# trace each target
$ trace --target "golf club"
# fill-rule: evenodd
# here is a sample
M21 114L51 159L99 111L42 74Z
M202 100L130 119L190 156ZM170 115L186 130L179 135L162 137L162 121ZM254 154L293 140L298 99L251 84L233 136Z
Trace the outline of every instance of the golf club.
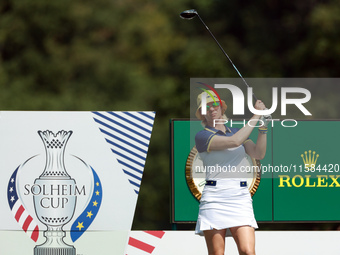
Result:
M181 18L189 20L195 18L193 17L197 16L213 38L219 47L232 65L247 87L249 88L249 86L246 81L241 74L228 55L224 50L213 34L195 9L189 9L191 10L186 10L181 13L180 16ZM257 99L257 98L253 92L253 97L256 103Z

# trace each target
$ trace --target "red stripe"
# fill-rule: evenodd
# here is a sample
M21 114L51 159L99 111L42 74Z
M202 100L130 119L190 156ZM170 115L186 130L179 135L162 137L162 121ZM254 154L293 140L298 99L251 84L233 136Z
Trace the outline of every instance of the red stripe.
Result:
M22 228L26 233L29 226L33 219L30 215L26 218L26 219L22 227Z
M161 239L165 233L164 231L144 231L144 232L159 238Z
M31 239L36 242L38 240L39 234L39 228L40 227L36 226L31 235Z
M15 215L15 218L17 221L18 222L22 214L25 210L23 206L21 205L17 211Z
M131 237L129 238L129 242L128 244L134 247L144 251L151 254L153 251L155 247L143 242Z

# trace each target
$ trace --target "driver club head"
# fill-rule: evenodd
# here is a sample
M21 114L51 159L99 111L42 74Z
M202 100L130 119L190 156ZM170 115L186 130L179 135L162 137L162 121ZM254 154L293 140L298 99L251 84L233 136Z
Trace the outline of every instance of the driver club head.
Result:
M180 12L180 16L181 18L189 20L194 18L197 14L198 15L197 11L194 9L189 9L191 10L186 10L181 13Z

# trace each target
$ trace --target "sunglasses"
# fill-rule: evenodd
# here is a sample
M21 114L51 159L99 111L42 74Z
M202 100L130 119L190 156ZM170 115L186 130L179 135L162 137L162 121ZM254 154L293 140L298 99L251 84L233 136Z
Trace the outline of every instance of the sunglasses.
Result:
M215 107L213 108L218 107L220 106L220 102L215 102L210 105L207 104L206 106L208 111L211 107Z

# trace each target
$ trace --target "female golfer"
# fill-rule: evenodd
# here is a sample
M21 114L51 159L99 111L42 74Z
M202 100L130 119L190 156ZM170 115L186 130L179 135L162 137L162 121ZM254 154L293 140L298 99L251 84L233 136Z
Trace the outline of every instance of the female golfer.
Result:
M254 216L251 196L248 189L245 176L243 174L246 166L249 166L249 162L246 158L246 154L255 159L263 159L266 152L266 137L267 129L264 125L258 128L259 132L256 144L249 139L251 132L261 116L255 114L251 119L251 125L246 124L243 128L228 128L224 123L223 119L227 119L224 113L227 108L226 104L222 99L221 102L213 91L209 91L206 95L206 115L201 115L202 97L203 93L197 97L198 108L195 115L202 121L205 129L197 133L195 138L196 146L203 163L207 170L206 175L206 184L204 188L200 202L199 213L195 233L198 234L204 234L208 250L209 255L223 255L225 250L225 238L227 229L229 229L238 247L239 254L255 255L255 233L254 229L258 227ZM266 105L258 99L255 104L255 109L260 110L264 110Z

